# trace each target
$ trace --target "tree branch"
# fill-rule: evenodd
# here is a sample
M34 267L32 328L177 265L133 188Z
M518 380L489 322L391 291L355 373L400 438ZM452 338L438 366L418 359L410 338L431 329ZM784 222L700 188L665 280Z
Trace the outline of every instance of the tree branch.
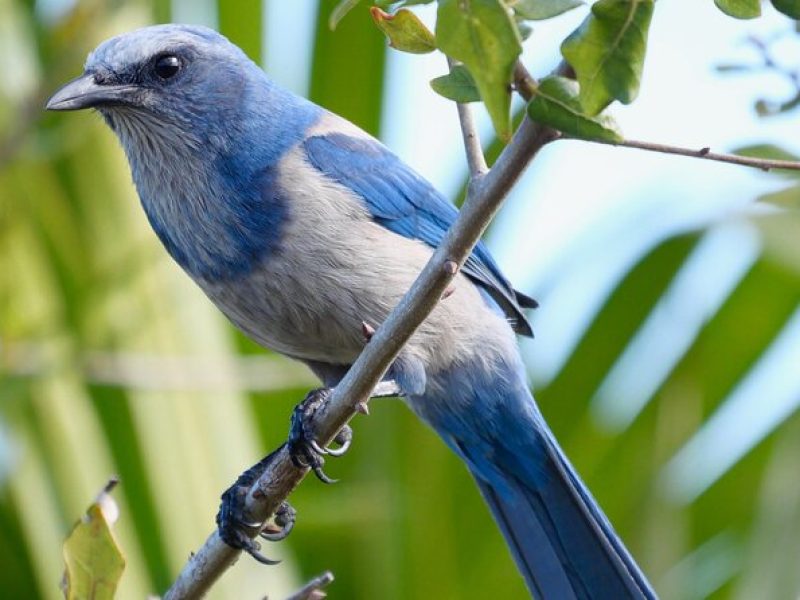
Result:
M709 148L693 149L658 143L625 139L618 142L611 142L600 140L586 140L597 143L632 148L654 152L684 156L756 168L766 171L774 169L800 170L800 162L795 161L750 157L731 154L711 152ZM566 136L562 139L571 139Z
M357 412L356 407L367 400L404 344L432 310L496 213L507 194L537 152L557 135L553 130L533 123L526 118L491 169L472 186L458 217L411 288L377 331L341 382L333 391L329 401L315 416L317 439L324 447ZM201 597L237 558L240 552L226 545L216 531L209 536L201 549L189 559L173 585L164 596L165 600ZM285 445L274 453L263 475L247 494L245 504L248 521L262 523L275 512L281 503L301 481L308 471L294 466Z
M326 597L325 592L321 590L334 581L334 576L329 570L314 578L299 590L285 600L319 600Z
M457 103L457 108L471 181L472 185L485 175L488 170L488 168L474 121L472 111L468 104L462 103ZM447 57L449 67L451 72L458 63L451 58Z

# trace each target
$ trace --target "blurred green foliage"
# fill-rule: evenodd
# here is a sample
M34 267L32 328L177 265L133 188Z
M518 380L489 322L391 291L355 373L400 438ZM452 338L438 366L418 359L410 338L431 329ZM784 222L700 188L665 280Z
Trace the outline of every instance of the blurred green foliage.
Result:
M118 597L139 598L165 590L187 556L210 533L219 495L242 469L284 440L292 407L315 382L303 368L257 348L234 330L164 254L141 213L122 152L95 114L47 115L40 110L49 91L79 72L84 55L106 36L171 17L169 1L77 2L54 16L39 1L1 0L2 46L12 66L0 80L0 589L7 598L59 598L63 537L110 474L118 473L121 517L116 526L127 564ZM701 495L677 501L663 483L672 457L713 415L767 351L800 304L800 218L795 201L776 216L742 215L738 220L759 238L760 254L718 310L709 319L643 410L622 428L606 427L593 411L597 390L714 225L664 240L655 239L607 297L557 377L536 392L548 421L627 543L665 598L795 597L800 589L796 566L800 533L798 418L794 412ZM344 482L331 488L309 480L291 497L301 516L291 539L267 552L286 561L270 570L243 559L218 583L213 598L280 597L309 577L330 568L336 576L330 595L345 598L517 598L525 591L498 532L463 465L398 401L379 401L368 419L357 419L354 449L330 468ZM376 134L383 106L385 41L362 5L331 31L327 23L334 3L325 0L316 15L310 97ZM259 60L263 43L262 3L218 1L219 28Z

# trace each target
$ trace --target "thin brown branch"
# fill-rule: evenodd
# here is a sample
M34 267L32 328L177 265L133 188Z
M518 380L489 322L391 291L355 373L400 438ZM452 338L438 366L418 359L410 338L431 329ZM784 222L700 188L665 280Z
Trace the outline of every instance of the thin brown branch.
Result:
M597 143L632 148L654 152L684 156L756 168L766 171L774 169L800 170L800 162L795 161L750 157L731 154L711 152L709 148L693 149L658 143L634 140L625 140L617 142L610 142L599 140L588 140Z
M314 578L299 590L285 600L319 600L326 597L326 593L322 589L334 581L334 576L329 570Z
M375 333L345 377L333 391L329 401L315 416L317 440L324 446L348 423L366 401L402 347L439 301L458 270L452 267L462 265L508 193L532 159L541 148L556 137L555 132L525 119L494 165L478 183L470 187L467 199L458 217L411 288ZM192 556L172 586L164 596L165 600L174 600L201 597L237 558L240 552L226 545L215 531L209 536L201 549ZM274 453L264 473L248 493L245 502L246 519L253 522L264 522L301 481L309 470L295 467L285 446Z
M513 77L513 82L514 88L526 101L530 101L536 93L537 86L537 82L528 71L521 61L517 61L514 68Z
M472 184L476 182L486 174L488 168L470 106L464 103L457 103L457 108L470 176L470 183ZM458 63L448 56L448 64L451 71Z

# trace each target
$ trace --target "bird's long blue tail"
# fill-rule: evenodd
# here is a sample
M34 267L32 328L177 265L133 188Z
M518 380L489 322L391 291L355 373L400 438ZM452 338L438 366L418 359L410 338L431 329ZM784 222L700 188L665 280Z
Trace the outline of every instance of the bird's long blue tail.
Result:
M446 388L451 396L448 406L461 405L461 410L452 411L447 408L424 415L468 465L503 534L532 595L539 600L567 600L571 599L618 600L656 598L648 582L558 445L538 410L523 378L517 372L506 379L481 377L478 369L472 371L469 382L464 381L463 370ZM473 404L468 411L463 410L465 403Z
M535 481L526 481L517 471L506 473L507 485L496 487L476 473L474 474L483 495L504 535L518 566L532 594L542 600L575 598L579 599L612 600L656 598L647 581L598 506L554 440L550 438L542 441L548 447L548 454Z

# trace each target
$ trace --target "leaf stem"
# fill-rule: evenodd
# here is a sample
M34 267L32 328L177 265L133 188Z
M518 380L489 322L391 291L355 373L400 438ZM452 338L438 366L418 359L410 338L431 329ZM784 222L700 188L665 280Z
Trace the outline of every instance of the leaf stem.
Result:
M513 75L514 88L526 101L530 101L536 93L538 86L536 81L522 63L522 62L518 60L515 65Z

